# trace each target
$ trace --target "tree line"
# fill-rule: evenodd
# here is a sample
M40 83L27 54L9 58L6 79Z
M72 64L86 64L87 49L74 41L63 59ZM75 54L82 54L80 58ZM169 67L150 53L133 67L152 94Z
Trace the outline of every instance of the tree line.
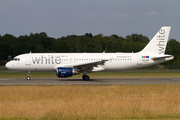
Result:
M45 32L40 32L42 33L38 33L16 37L10 34L6 34L3 36L0 35L0 61L1 59L0 65L5 64L5 61L7 61L9 54L13 57L20 54L32 52L33 53L80 53L85 52L90 53L88 52L97 53L102 52L104 51L109 53L110 52L138 52L142 50L148 43L149 42L149 38L140 34L134 34L128 35L124 38L120 36L114 34L110 36L103 36L102 34L94 35L94 37L91 33L87 33L84 35L76 36L78 35L69 35L65 37L58 38L56 39L48 36ZM180 65L180 42L174 39L170 39L167 44L166 53L167 54L174 55L174 60L164 63L162 64L167 65Z

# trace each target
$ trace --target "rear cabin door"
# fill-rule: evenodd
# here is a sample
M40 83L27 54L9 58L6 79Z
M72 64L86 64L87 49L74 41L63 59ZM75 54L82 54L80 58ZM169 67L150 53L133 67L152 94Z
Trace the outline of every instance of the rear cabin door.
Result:
M137 55L137 65L142 65L142 56L141 55Z

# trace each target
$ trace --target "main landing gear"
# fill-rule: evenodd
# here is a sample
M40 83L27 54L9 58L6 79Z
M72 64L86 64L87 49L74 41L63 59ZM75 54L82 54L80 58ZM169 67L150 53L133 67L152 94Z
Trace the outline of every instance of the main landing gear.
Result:
M26 80L27 78L28 81L31 80L30 74L31 74L29 70L28 73Z
M84 80L88 81L90 78L87 74L85 74L82 76L83 80ZM31 77L31 72L29 71L28 70L28 74L26 78L28 81L32 79L31 78L30 75Z
M89 76L84 74L82 77L84 81L85 80L88 81L90 79Z

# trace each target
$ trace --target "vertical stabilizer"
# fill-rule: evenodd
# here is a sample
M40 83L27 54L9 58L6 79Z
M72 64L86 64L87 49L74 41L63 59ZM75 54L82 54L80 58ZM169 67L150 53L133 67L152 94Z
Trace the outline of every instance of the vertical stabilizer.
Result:
M160 54L164 54L165 52L168 39L171 27L169 26L163 26L156 34L146 46L142 51L139 52L144 53L151 53Z

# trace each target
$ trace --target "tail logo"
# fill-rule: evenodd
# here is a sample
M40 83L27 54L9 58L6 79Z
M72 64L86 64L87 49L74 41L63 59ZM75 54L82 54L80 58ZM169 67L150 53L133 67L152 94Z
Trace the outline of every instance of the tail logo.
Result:
M163 54L165 51L165 30L164 29L160 29L159 32L158 36L157 37L158 42L159 41L157 45L159 48L159 54Z

